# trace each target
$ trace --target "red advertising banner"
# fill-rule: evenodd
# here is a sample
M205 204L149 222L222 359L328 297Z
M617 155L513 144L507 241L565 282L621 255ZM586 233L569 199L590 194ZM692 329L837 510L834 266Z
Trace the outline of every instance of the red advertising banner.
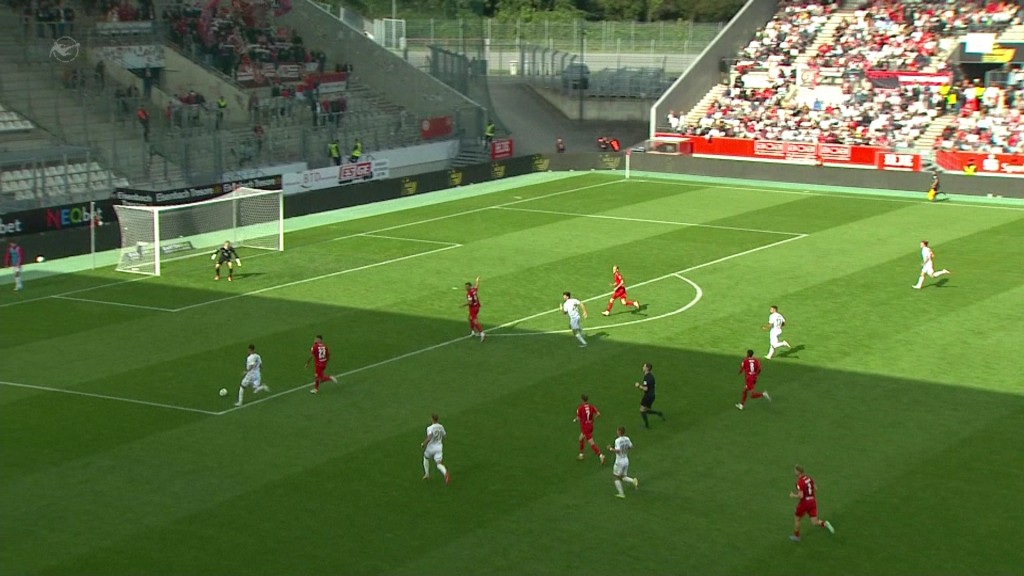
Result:
M490 156L491 160L495 160L507 158L512 158L514 151L514 143L512 139L496 139L491 142L490 151Z
M693 154L716 156L724 156L812 164L857 166L867 168L920 171L921 166L920 155L913 154L895 153L880 147L840 144L805 142L791 142L734 138L692 138L688 140L693 145ZM670 138L670 134L655 134L656 138L661 137Z
M300 88L304 91L312 88L314 84L318 85L320 96L331 95L345 91L347 86L346 80L348 76L343 72L328 72L321 74L307 74L304 83Z
M938 165L947 170L962 171L969 161L974 161L977 174L997 174L1015 176L1024 176L1024 155L996 154L987 154L978 152L956 151L937 151L935 158Z
M917 154L879 151L877 157L877 168L881 170L888 170L911 171L916 172L921 170L921 156Z
M421 123L421 137L425 140L447 136L453 132L453 125L451 116L445 116L441 117L435 117L424 119Z
M940 86L952 83L952 73L930 73L911 71L869 70L866 73L869 80L895 80L900 86L913 85Z

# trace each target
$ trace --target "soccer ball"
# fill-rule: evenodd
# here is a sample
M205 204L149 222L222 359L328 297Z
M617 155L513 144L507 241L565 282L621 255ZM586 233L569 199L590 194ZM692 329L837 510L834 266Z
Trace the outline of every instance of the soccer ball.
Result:
M227 389L226 388L222 388L219 392L219 396L224 397L226 397L228 393Z
M36 257L36 262L39 263L45 262L45 257L41 255L40 255Z

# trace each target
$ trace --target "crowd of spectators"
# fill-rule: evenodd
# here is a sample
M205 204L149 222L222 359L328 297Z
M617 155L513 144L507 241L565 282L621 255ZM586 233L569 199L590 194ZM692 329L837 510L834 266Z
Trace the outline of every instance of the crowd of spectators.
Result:
M944 150L973 151L985 153L1024 154L1024 124L1021 119L1024 114L1024 85L1017 83L1004 87L966 84L960 87L960 96L956 100L955 109L957 116L953 123L946 127L936 143L936 148Z
M691 135L709 137L731 137L904 147L911 146L937 116L944 114L954 104L957 112L969 105L967 96L947 98L949 87L903 85L870 81L868 71L915 71L952 75L946 62L935 56L953 44L946 39L968 32L997 30L1019 20L1017 3L985 0L900 2L896 0L871 0L836 25L833 40L807 53L834 10L830 4L805 0L785 2L764 29L738 55L731 85L693 125L670 111L667 121L673 130ZM1015 106L1003 106L1007 110L977 127L977 119L967 113L959 122L971 126L955 132L987 143L992 136L998 141L990 145L1006 148L1015 131L1012 127L997 136L995 126L1019 126L1019 114L1014 115ZM829 69L832 85L819 92L816 73ZM807 54L803 63L814 80L798 79L797 57ZM754 70L759 74L757 87L747 87L743 77ZM1013 96L1016 103L1024 103L1024 98Z

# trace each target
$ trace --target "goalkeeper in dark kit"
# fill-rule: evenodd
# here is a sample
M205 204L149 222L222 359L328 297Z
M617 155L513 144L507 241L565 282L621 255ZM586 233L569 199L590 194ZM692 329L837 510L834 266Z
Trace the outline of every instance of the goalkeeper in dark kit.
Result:
M225 262L228 267L228 281L232 281L233 268L236 263L241 268L241 261L235 249L229 241L225 241L211 256L211 260L216 260L215 269L215 275L214 280L219 280L221 267Z

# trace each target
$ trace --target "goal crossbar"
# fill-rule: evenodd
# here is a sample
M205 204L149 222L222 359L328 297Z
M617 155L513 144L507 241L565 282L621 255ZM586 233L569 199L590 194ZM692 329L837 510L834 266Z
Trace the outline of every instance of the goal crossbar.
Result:
M117 271L154 275L161 275L162 263L207 253L227 240L237 247L280 251L284 249L284 215L283 194L282 190L263 190L248 188L239 188L231 192L213 199L187 204L168 206L146 206L124 205L115 206L121 233L121 253Z

